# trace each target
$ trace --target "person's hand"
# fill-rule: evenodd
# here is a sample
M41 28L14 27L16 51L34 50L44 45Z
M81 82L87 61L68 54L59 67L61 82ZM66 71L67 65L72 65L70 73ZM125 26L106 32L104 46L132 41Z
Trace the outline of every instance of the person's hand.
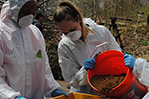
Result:
M95 67L96 61L95 62L94 58L89 58L85 60L84 65L85 70L91 69Z
M18 99L28 99L21 96L19 96L15 98Z
M124 53L124 58L125 66L127 66L131 69L133 69L135 61L137 60L131 55Z
M68 97L69 97L69 94L58 89L57 89L55 90L51 93L52 98L53 97L55 97L60 95L64 95Z

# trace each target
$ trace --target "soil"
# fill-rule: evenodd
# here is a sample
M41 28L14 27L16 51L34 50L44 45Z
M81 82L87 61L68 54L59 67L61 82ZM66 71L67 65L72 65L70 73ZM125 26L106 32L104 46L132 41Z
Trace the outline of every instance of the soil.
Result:
M122 82L126 75L127 74L124 74L120 75L96 75L90 78L90 82L94 88L95 88L101 92L102 93L111 93L111 90L117 86Z

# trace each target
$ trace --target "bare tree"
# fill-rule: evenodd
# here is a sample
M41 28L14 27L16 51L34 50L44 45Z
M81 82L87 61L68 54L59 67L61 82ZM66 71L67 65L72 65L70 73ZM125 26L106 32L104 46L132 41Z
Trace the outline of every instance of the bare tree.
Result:
M149 26L149 15L148 13L147 22L147 26Z

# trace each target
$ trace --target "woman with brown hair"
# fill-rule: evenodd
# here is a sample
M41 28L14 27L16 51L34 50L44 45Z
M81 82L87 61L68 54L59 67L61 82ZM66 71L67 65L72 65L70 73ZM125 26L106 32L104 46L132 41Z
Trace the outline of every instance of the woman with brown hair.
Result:
M90 64L95 64L95 60L91 57L100 52L102 52L108 50L117 50L121 51L120 47L119 46L109 30L105 27L100 25L98 25L92 20L90 18L84 19L81 12L80 11L72 2L68 1L63 1L59 3L59 7L56 10L54 14L54 19L59 29L64 35L59 44L58 48L59 62L62 72L62 74L66 82L67 82L71 85L71 89L70 92L73 91L80 92L84 93L97 94L88 84L87 79L86 81L87 72L84 68L84 63L86 59L91 59L87 62ZM97 45L101 44L104 42L108 42L97 50L95 51Z

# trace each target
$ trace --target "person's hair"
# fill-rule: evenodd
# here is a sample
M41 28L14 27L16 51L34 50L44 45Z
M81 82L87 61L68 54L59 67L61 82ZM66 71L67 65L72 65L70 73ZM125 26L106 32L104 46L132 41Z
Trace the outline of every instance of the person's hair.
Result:
M82 28L83 37L85 42L87 42L87 36L89 31L93 33L95 33L93 31L89 29L89 27L84 24L83 21L83 17L80 10L78 10L80 9L76 7L72 2L68 1L63 1L59 3L59 6L56 10L53 17L56 23L58 23L64 20L68 20L67 21L71 20L75 22L76 20L77 22L79 17L81 22L80 24Z
M44 19L44 16L42 12L38 11L35 13L35 19L37 19L38 21L39 17L43 17Z

